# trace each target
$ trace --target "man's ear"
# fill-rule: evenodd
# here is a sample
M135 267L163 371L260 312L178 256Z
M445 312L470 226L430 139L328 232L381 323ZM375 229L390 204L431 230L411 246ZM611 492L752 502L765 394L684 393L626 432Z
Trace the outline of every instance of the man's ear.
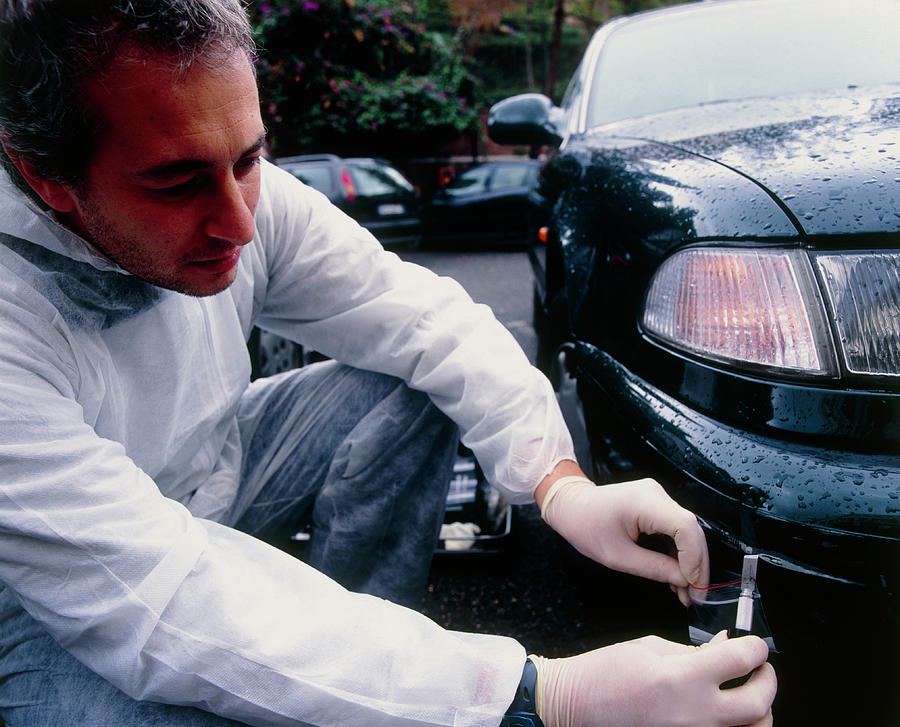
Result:
M4 141L0 141L6 154L32 189L45 203L58 212L63 213L69 213L75 208L72 190L61 182L44 177L27 157L11 151Z

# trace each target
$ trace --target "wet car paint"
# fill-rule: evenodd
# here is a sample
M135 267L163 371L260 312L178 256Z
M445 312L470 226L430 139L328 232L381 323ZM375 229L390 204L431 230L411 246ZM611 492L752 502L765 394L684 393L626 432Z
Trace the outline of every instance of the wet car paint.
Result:
M738 503L753 512L756 525L750 529L740 518L727 517L727 510L716 515L711 507L710 493L703 491L690 495L693 509L712 523L718 523L720 530L730 532L735 541L755 550L765 547L772 555L797 570L820 573L829 578L881 585L888 579L895 583L900 573L884 566L900 563L900 542L896 539L900 504L896 485L900 472L900 456L890 457L881 452L858 452L836 446L830 449L755 433L723 423L722 418L707 416L635 375L606 353L587 344L580 344L577 356L581 372L587 376L617 411L629 411L629 420L640 421L643 440L679 472L703 488L712 488L732 506ZM831 553L816 548L800 555L793 547L774 548L772 540L759 537L758 531L764 521L773 533L784 525L802 524L834 539L873 536L889 558L869 563L845 558L835 559Z
M628 141L630 132L660 148L646 152L646 157L684 164L677 154L684 151L745 175L767 192L804 235L826 235L883 230L897 225L900 213L896 208L900 146L897 130L900 111L900 91L895 85L874 88L849 90L836 97L824 93L793 96L789 99L763 99L719 104L714 111L691 109L662 113L650 127L633 120L607 126L593 143L603 147L634 144ZM711 203L696 202L700 216L724 201L720 197ZM714 180L701 186L706 192L715 192ZM676 175L679 180L693 176L689 170Z

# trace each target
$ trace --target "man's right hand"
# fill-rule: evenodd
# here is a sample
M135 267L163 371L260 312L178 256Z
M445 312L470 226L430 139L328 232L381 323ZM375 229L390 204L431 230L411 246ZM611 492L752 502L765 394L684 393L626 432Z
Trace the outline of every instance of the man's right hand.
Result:
M727 640L722 633L707 644L697 647L671 642L652 636L613 645L568 658L554 659L531 656L538 668L537 695L538 713L546 727L717 727L745 725L764 727L772 724L771 706L776 692L775 670L766 661L768 649L764 641L754 636ZM751 673L747 682L735 688L719 689L722 683Z

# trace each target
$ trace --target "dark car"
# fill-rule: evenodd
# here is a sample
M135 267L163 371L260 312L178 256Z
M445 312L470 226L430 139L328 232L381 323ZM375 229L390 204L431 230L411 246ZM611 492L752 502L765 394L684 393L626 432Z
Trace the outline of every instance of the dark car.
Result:
M324 193L331 201L369 230L385 245L404 245L415 248L421 242L422 228L420 213L421 202L417 191L404 175L387 161L374 158L343 158L330 154L279 157L275 162L305 183Z
M425 238L429 243L496 242L526 244L532 242L538 228L543 225L547 216L546 204L538 189L538 177L541 161L524 158L520 160L496 161L479 164L463 172L437 191L426 207L425 218L426 227Z
M532 255L538 266L536 319L543 365L554 372L585 467L601 482L653 475L702 521L710 546L714 582L740 577L743 554L759 554L757 610L767 618L781 684L775 721L787 724L900 724L898 589L900 578L900 83L900 3L766 0L728 0L683 5L615 20L597 30L559 108L535 93L505 100L491 109L488 131L498 143L559 146L543 172L545 193L553 206L549 244Z

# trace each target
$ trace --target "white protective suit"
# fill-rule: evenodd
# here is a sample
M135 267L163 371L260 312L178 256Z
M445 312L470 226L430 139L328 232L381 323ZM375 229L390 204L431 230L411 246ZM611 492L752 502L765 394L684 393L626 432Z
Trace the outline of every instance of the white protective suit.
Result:
M528 502L537 483L560 459L573 457L572 446L549 386L486 307L473 304L457 283L399 260L315 192L272 165L264 164L255 240L243 249L235 284L217 296L195 298L156 288L123 273L17 191L0 172L0 231L28 241L0 243L0 577L63 646L94 670L135 698L198 706L251 724L390 725L496 725L511 699L524 662L524 648L509 638L444 631L419 614L372 597L352 594L296 559L215 521L225 514L236 491L241 451L233 413L250 377L246 340L254 323L354 366L392 374L425 391L457 424L490 478L513 502Z

